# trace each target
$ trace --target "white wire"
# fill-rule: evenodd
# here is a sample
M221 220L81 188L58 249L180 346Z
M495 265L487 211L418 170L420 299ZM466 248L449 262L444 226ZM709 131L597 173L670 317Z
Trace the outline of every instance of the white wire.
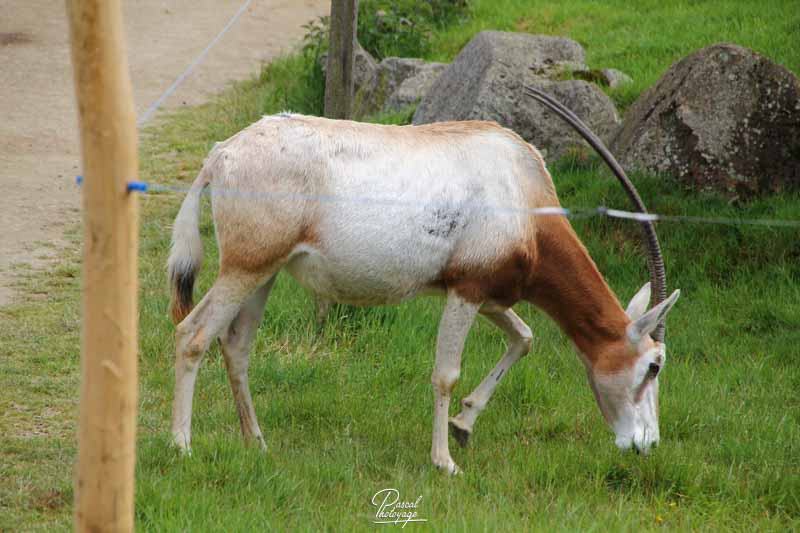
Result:
M685 215L670 215L633 212L607 208L603 206L591 208L567 208L556 206L533 208L506 206L495 206L479 204L467 204L472 208L482 212L502 214L522 213L539 216L563 216L571 218L579 218L599 216L643 222L680 222L700 224L731 225L739 225L800 228L800 220L782 219L751 219L727 217L709 217ZM271 201L308 201L324 203L337 203L386 206L391 207L429 207L429 203L399 200L388 198L307 194L287 192L260 192L214 187L205 189L204 194L219 196L232 196ZM185 186L150 184L147 189L153 192L188 193L190 188Z
M189 65L180 75L142 115L137 122L137 126L141 126L150 119L167 98L175 92L192 71L205 57L208 53L217 43L230 29L249 6L253 0L246 0L221 31L217 35L206 47Z

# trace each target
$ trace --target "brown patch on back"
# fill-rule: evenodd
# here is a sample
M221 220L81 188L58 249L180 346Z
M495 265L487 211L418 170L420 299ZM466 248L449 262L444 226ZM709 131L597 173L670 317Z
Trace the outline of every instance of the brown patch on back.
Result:
M522 144L527 144L518 134L494 122L477 120L441 122L421 125L384 125L341 120L334 120L321 117L303 116L293 116L292 120L302 123L328 139L337 140L350 135L354 135L364 138L372 138L383 137L391 143L405 142L427 144L434 142L452 142L455 137L464 137L490 133L499 133ZM338 142L333 144L338 147Z
M484 132L502 132L510 134L513 138L519 136L512 131L499 125L495 122L475 120L469 120L467 121L458 121L440 122L416 126L411 126L414 130L436 135L437 134L449 135L456 134L470 134Z
M372 130L370 131L381 130L394 133L399 130L412 131L415 135L426 134L447 134L472 133L483 131L502 131L518 137L517 134L495 122L478 120L448 121L417 125L388 125L342 120L337 120L320 117L299 115L292 117L292 120L304 123L317 130L330 129L334 132L342 132L345 128L354 131Z

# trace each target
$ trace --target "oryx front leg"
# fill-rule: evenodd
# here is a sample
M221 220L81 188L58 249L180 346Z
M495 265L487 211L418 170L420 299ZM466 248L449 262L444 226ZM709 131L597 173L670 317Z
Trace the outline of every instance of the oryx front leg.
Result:
M259 426L249 389L248 378L249 354L251 345L263 316L264 308L276 276L253 294L242 307L239 313L227 329L226 333L220 338L221 346L234 399L240 421L241 430L245 441L258 443L262 449L266 450L266 444Z
M532 333L529 327L510 309L504 309L482 308L480 312L507 334L509 345L507 351L491 372L485 377L477 388L468 396L462 400L463 411L450 420L450 428L453 435L462 446L466 445L472 433L474 423L478 415L485 407L492 395L496 387L507 372L516 362L530 351L532 344Z
M459 469L451 457L449 451L447 430L451 392L460 375L461 356L466 337L480 305L467 302L454 292L449 292L446 304L439 328L435 365L432 375L432 381L434 396L434 413L431 458L436 467L451 474L457 473Z
M192 311L176 328L175 388L173 406L172 433L174 442L181 450L188 451L190 447L193 391L201 359L211 343L228 326L239 311L243 303L262 280L250 275L235 276L227 275L217 279L214 285Z

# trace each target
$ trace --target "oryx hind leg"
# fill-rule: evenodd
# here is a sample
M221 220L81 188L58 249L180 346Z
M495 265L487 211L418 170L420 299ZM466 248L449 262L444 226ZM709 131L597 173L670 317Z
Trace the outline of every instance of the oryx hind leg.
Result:
M318 333L322 331L328 316L333 306L333 302L319 295L313 295L313 298L315 306L315 328Z
M267 276L239 272L221 274L212 287L193 310L176 328L175 390L173 404L172 430L173 440L178 447L187 451L190 447L193 391L201 359L213 340L217 338L229 325L239 312L243 304L259 285L263 284Z
M496 387L507 372L517 361L529 352L532 346L532 333L529 327L510 309L501 309L485 306L479 311L506 334L509 344L505 354L492 370L472 393L462 400L462 412L449 420L450 431L462 446L466 445L472 433L474 424L479 414L486 406Z
M225 362L233 396L240 422L241 431L245 441L258 443L262 449L266 449L266 444L258 423L250 392L248 379L249 353L254 339L263 316L265 305L277 275L275 275L266 283L249 297L225 332L220 338L220 343Z

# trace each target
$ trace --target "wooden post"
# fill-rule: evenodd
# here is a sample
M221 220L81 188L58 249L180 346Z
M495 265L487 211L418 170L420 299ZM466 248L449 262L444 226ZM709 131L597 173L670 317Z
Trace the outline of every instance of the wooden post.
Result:
M135 115L123 36L120 0L68 0L71 46L80 125L83 169L83 205L84 241L81 385L74 523L76 531L132 531L134 524L133 506L137 396L137 263L138 206L136 193L127 193L127 182L138 178Z
M358 0L332 0L331 4L330 27L330 41L326 69L326 80L324 110L326 118L350 119L354 95L354 81L353 77L354 57L356 42L358 7Z

